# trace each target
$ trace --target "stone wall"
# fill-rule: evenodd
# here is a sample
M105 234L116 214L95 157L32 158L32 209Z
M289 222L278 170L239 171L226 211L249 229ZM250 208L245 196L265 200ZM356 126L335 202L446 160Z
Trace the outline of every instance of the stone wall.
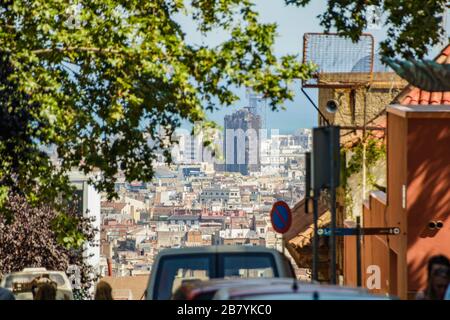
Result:
M319 91L319 108L324 115L333 124L344 126L350 126L354 125L361 126L364 124L364 105L366 105L366 120L367 122L371 120L384 110L387 105L391 103L401 90L383 88L385 89L376 88L368 89L366 87L353 89L346 88L342 89L322 88ZM326 105L327 101L333 99L339 102L339 106L338 110L334 115L326 111ZM353 99L354 103L350 103Z

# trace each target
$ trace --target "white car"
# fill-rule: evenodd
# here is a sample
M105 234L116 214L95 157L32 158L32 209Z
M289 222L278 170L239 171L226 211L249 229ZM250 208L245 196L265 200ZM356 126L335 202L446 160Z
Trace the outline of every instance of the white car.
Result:
M5 275L2 280L0 286L13 292L16 300L33 300L30 284L36 277L46 276L51 280L57 284L57 291L56 300L73 300L74 298L71 284L65 272L61 271L51 271L44 268L26 268L19 272L15 272Z
M346 287L334 285L327 285L311 283L298 282L284 283L280 283L268 285L254 285L250 283L246 286L244 280L239 287L234 287L222 288L215 293L213 300L392 300L397 298L390 296L370 294L367 289L360 288Z
M179 287L188 282L193 282L214 279L229 279L262 278L294 278L295 274L292 266L288 259L278 251L259 246L223 245L225 246L213 246L170 249L161 250L155 259L149 280L146 292L146 300L169 300Z

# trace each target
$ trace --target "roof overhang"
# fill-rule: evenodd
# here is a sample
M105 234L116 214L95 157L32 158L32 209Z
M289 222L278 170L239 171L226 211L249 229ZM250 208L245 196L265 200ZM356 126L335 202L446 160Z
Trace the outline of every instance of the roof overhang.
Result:
M450 105L391 105L387 107L387 112L405 118L435 118L450 119Z
M292 223L291 227L283 236L284 241L289 242L290 240L295 238L304 232L307 231L310 226L314 223L313 218L313 213L312 208L309 208L308 213L305 212L305 200L304 198L296 204L292 210ZM325 203L319 200L318 212L319 218L326 213L328 209Z

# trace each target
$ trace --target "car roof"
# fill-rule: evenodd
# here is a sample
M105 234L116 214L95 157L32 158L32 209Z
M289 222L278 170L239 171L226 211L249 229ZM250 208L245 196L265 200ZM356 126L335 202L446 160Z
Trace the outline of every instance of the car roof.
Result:
M65 272L63 271L59 271L43 269L44 268L40 269L36 268L37 269L25 269L21 271L16 271L6 274L5 276L15 275L36 274L49 274L51 273L56 274L54 273L61 274L65 274Z
M272 285L290 285L292 286L294 282L294 278L230 278L226 279L220 278L222 279L214 279L201 281L201 280L189 282L182 284L179 289L183 291L188 295L196 295L200 293L207 292L216 291L225 288L231 288L235 287L239 288L243 286L247 286L251 285L255 286L259 285L263 286ZM305 282L297 280L298 283L303 283Z
M283 284L288 283L292 284L295 280L292 278L266 278L260 277L262 278L215 278L207 280L199 280L198 282L194 282L187 284L194 286L198 288L206 288L210 287L223 286L221 285L227 286L228 284L233 285L243 284L244 285L251 283L259 284L278 283Z
M165 256L183 254L191 254L214 253L260 253L260 252L264 253L280 254L277 250L268 248L261 246L254 246L232 245L215 245L211 246L192 247L172 248L167 248L160 251L159 254L160 257Z
M71 284L66 274L62 271L50 270L46 270L38 268L33 269L29 268L30 269L25 269L21 271L13 272L10 273L5 275L2 280L1 283L6 282L7 277L17 277L29 275L37 275L37 276L45 274L56 274L60 275L63 279L64 281L64 285L58 285L58 288L63 289L68 289L72 290Z
M250 284L246 286L234 287L220 289L218 292L218 298L225 296L232 297L239 297L263 295L306 293L315 293L313 292L332 294L354 294L352 295L368 294L368 290L364 288L347 287L334 285L326 285L297 281L297 290L294 291L293 281L290 283L275 283L268 285L256 285Z
M64 276L62 277L66 277L66 276L65 272L62 271L46 270L41 269L43 270L35 269L37 270L24 270L10 273L5 275L5 279L8 276L27 275L31 275L38 274L36 275L47 274L58 274Z
M241 299L248 300L391 300L394 298L390 296L378 295L368 293L360 294L353 293L334 291L336 292L318 292L316 297L314 297L313 292L297 292L274 294L270 293L266 294L251 295L240 297Z

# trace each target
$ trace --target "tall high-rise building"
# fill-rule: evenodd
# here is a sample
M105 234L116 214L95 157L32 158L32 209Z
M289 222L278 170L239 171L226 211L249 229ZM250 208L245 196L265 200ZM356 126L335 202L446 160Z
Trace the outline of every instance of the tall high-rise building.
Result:
M249 175L250 172L260 172L261 168L260 157L260 130L262 125L260 116L254 112L254 108L243 108L230 115L225 116L224 123L223 151L224 159L224 171L231 172L239 172L243 175Z
M192 164L196 164L204 162L209 163L213 163L214 161L212 151L203 146L204 137L202 132L195 136L186 130L182 129L177 131L175 135L175 138L179 143L172 148L172 158L175 163Z

